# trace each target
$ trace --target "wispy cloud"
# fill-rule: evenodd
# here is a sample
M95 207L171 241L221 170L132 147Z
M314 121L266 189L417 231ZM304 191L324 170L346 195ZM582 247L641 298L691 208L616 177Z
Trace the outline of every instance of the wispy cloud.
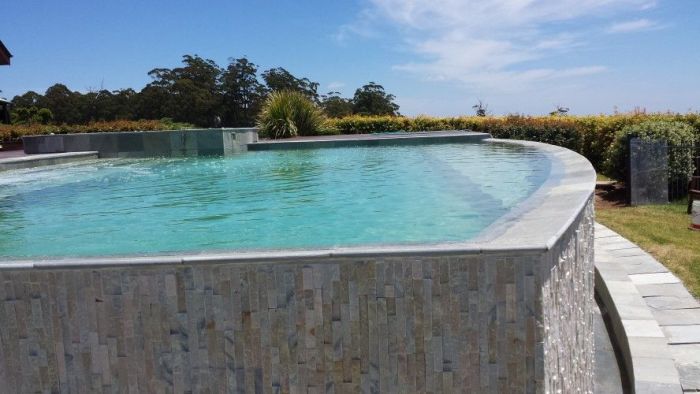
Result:
M609 33L629 33L648 30L657 29L661 27L657 22L652 21L648 19L639 19L635 20L620 22L610 25L606 31Z
M582 37L589 33L592 21L601 21L632 11L639 12L654 6L655 2L647 0L397 0L369 0L368 6L361 12L358 22L342 28L345 35L354 28L363 32L372 31L371 25L379 23L391 27L400 34L410 50L419 56L418 61L396 65L395 69L414 73L428 80L440 80L459 81L473 87L507 90L524 87L538 82L589 75L606 71L605 64L582 64L563 67L545 66L541 64L559 64L555 59L586 43Z

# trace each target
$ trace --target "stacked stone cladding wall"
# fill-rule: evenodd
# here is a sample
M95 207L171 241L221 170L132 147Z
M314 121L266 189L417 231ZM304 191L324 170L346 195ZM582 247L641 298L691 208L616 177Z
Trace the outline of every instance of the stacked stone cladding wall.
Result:
M574 223L549 252L549 265L543 265L545 279L541 290L542 298L541 306L545 381L545 393L593 393L594 385L594 334L593 321L595 304L594 297L594 220L593 201L589 200L585 208Z

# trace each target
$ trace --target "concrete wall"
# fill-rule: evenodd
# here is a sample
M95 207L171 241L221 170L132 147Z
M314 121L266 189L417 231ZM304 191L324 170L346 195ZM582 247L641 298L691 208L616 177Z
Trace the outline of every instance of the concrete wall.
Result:
M48 154L36 156L23 156L4 159L0 159L0 171L22 169L71 163L88 160L93 160L98 158L98 152L86 152L62 153L52 154Z
M28 154L91 151L98 151L101 158L128 157L169 157L219 155L231 154L236 152L246 150L247 143L258 142L257 129L251 128L241 128L237 129L210 129L166 131L91 133L81 134L66 134L31 136L23 137L24 149Z
M592 204L591 200L554 247L546 252L501 251L456 255L297 259L281 262L214 262L109 266L2 266L0 270L0 353L0 381L17 392L170 392L205 391L276 392L366 391L375 392L519 392L592 391L592 338L591 315L593 287L592 264Z

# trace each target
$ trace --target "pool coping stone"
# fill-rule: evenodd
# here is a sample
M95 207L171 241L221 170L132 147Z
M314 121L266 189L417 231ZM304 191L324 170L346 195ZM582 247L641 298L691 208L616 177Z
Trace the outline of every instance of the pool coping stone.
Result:
M98 159L98 151L86 151L84 152L54 153L48 154L38 154L0 159L0 172L5 171L32 168L52 165L72 163L85 160Z

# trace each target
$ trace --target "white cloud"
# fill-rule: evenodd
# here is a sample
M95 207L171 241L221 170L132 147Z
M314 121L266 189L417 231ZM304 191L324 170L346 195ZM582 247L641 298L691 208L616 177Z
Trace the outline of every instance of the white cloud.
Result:
M639 19L628 21L615 23L609 26L607 30L608 33L628 33L649 30L659 28L660 26L659 24L653 21L646 19Z
M366 32L378 24L392 27L401 35L410 50L419 56L418 61L396 65L395 69L414 73L427 80L459 81L471 87L509 91L522 89L542 81L576 77L603 72L607 67L599 64L583 64L560 67L541 66L545 63L556 64L556 60L572 49L585 44L584 34L590 34L590 27L595 17L610 18L627 11L640 11L654 6L655 2L647 0L369 0L368 6L361 12L358 22L342 29L346 33L354 28Z

